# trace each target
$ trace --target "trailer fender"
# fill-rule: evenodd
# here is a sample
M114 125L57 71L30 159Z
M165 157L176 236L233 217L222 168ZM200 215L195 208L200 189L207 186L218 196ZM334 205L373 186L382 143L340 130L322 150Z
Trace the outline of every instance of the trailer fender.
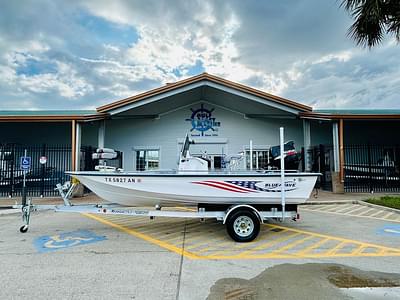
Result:
M263 221L260 213L257 209L250 205L246 204L241 204L239 205L231 206L227 211L226 215L225 215L223 220L223 224L225 224L229 217L232 213L233 212L238 209L246 209L255 213L255 214L258 218L261 224Z

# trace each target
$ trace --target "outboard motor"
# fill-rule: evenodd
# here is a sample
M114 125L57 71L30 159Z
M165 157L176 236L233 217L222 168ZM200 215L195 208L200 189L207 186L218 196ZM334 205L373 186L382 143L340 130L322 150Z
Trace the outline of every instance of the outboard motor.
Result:
M290 170L298 170L299 165L300 161L300 153L297 152L294 146L294 141L289 141L284 144L284 153L285 165L285 169ZM272 160L270 163L271 166L275 168L280 169L280 161L281 157L280 150L280 146L278 145L279 146L274 146L270 148L270 158L271 156Z

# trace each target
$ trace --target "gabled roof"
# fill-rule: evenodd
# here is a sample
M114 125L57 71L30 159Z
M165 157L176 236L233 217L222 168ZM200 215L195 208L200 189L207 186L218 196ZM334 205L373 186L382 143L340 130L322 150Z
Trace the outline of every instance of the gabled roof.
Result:
M173 83L130 97L108 104L98 107L96 111L103 113L126 106L139 101L155 96L185 87L189 85L203 81L206 81L243 92L266 100L275 102L278 104L286 106L301 111L312 111L312 108L306 105L287 99L264 92L238 83L234 82L206 73L202 73L202 74L195 76Z

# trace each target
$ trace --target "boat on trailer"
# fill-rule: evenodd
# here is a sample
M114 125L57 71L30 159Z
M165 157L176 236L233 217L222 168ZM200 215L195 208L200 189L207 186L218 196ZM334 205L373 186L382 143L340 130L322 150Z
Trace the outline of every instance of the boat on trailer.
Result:
M281 204L281 174L275 171L263 172L229 172L205 172L199 171L195 173L187 171L133 172L83 172L67 172L72 176L76 178L83 184L100 197L105 200L128 206L170 206L212 204L216 205L227 204L231 205L240 204ZM318 174L308 173L286 172L285 177L284 188L287 204L298 204L303 203L308 199L317 179Z
M65 205L52 207L57 211L64 212L80 212L134 216L164 217L205 218L214 218L226 224L228 233L237 242L247 242L256 238L259 232L261 223L269 219L298 219L297 205L305 202L310 196L319 174L315 173L285 172L284 168L285 154L283 140L283 128L281 128L281 142L280 149L282 154L281 170L243 171L228 170L219 172L208 171L208 161L200 157L194 157L190 155L189 148L192 143L187 134L179 158L178 171L158 171L124 172L115 168L100 166L97 171L78 171L66 172L103 199L116 204L88 206L72 206L69 200L76 183L70 186L57 186ZM40 208L29 203L21 206L25 223L20 229L21 233L28 230L30 210ZM196 212L166 210L162 212L162 207L175 206L197 206ZM103 149L94 154L94 158L101 159L113 158L116 154L109 149ZM152 206L154 210L131 208L123 208L128 207Z
M101 171L79 171L66 173L78 180L101 198L108 201L128 206L166 206L212 204L280 204L282 187L288 204L299 204L305 202L309 197L319 175L314 173L285 172L283 185L281 181L282 175L280 170L246 171L240 171L230 170L217 172L208 170L208 161L204 158L191 156L189 148L192 143L187 133L180 153L178 170L161 171L121 172L116 169L105 168ZM95 154L95 158L111 157L115 156L106 151L105 153Z

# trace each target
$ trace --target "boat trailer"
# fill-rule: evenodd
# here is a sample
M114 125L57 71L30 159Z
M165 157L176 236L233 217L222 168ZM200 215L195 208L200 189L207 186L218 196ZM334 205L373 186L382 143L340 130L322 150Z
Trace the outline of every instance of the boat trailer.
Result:
M70 200L78 182L73 183L67 182L63 185L57 184L56 190L58 190L64 203L60 205L45 205L41 204L37 205L32 203L32 199L28 198L25 205L14 205L13 208L21 209L23 225L19 228L21 233L26 233L30 225L31 213L35 211L44 210L54 210L55 212L76 213L86 213L104 215L117 215L137 217L148 217L151 219L158 217L183 218L199 219L201 221L208 219L215 219L226 225L228 233L232 239L238 242L249 242L253 240L258 236L260 229L260 225L266 221L271 220L283 221L288 218L294 221L300 218L297 209L297 205L289 206L287 210L279 209L280 204L258 207L257 205L239 204L226 205L222 207L203 205L199 204L196 210L191 211L183 210L162 210L162 207L156 206L152 209L133 208L121 206L117 204L92 204L76 205L72 204Z

